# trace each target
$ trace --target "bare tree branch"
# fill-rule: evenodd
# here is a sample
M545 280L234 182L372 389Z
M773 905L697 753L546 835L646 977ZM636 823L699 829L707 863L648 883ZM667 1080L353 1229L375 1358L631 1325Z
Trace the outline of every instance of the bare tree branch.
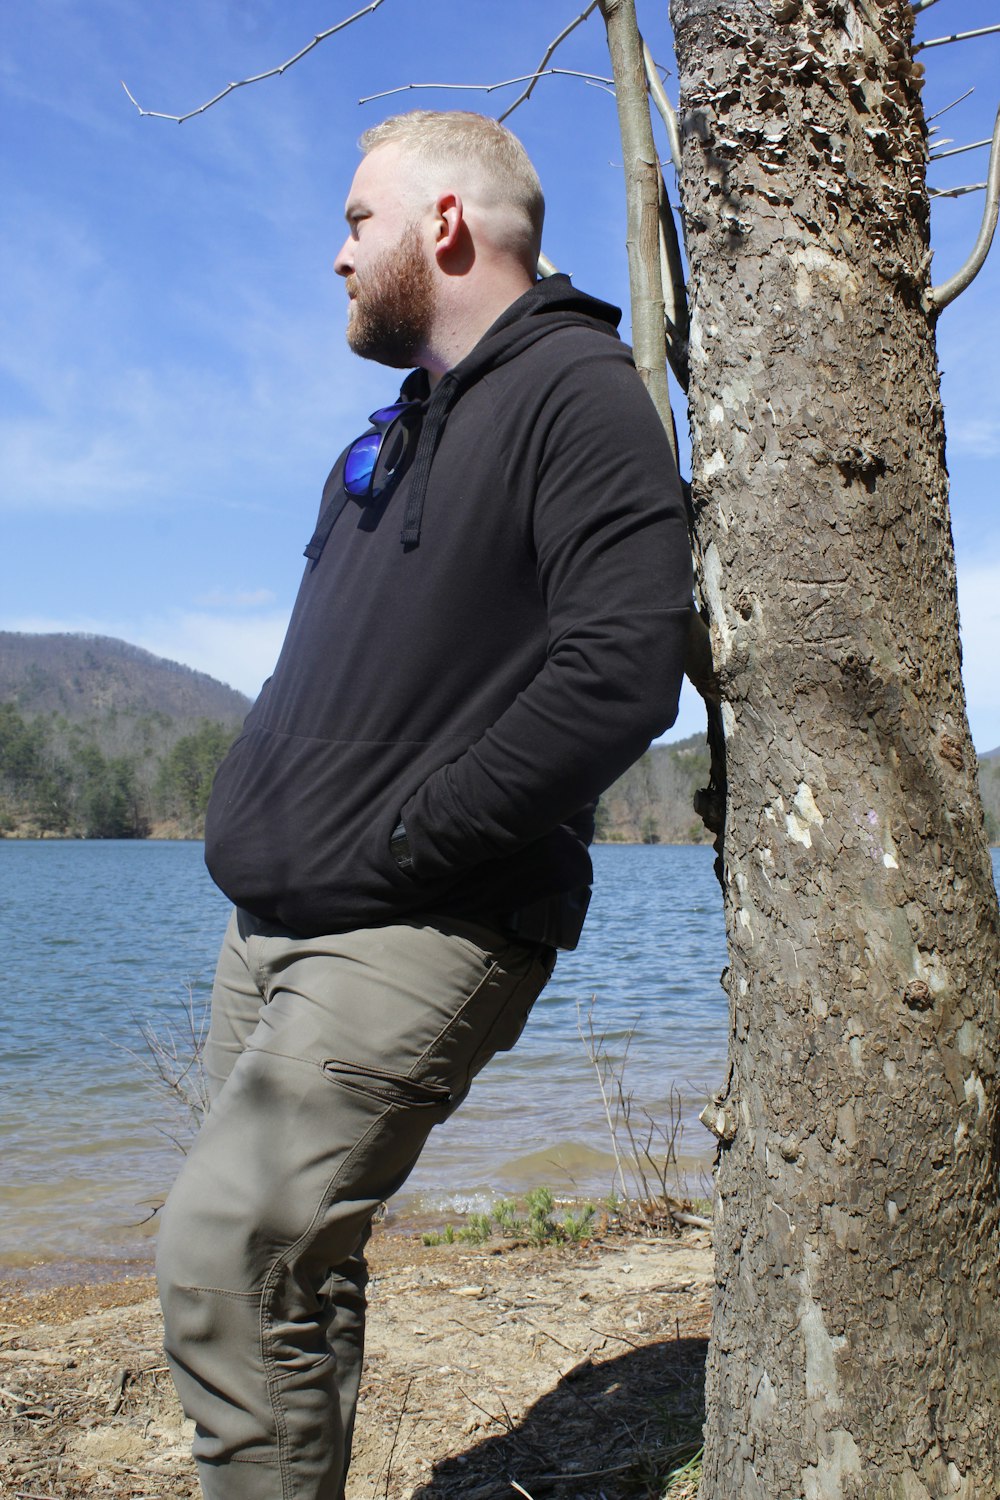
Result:
M687 392L689 380L688 367L688 349L689 317L686 286L676 221L661 171L658 183L658 203L660 244L661 278L664 297L664 312L667 358L681 389Z
M337 24L314 36L312 40L293 56L280 65L264 72L229 84L216 95L198 107L181 116L143 109L122 80L122 88L141 116L168 120L181 123L206 111L236 89L283 74L287 69L299 61L322 42L353 23L377 10L384 0L370 0L369 4Z
M664 300L660 266L659 162L652 130L642 49L633 0L600 0L612 63L626 183L627 245L633 324L633 350L636 366L657 410L676 455L676 442L667 381Z
M972 95L975 91L974 87L970 87L967 91L935 113L927 117L927 123L937 119L942 115Z
M991 146L991 137L980 141L957 147L951 150L933 152L928 159L934 161L956 156L972 150ZM945 141L940 144L949 144Z
M359 99L359 105L408 91L435 89L453 91L480 92L490 93L499 89L545 76L564 76L580 78L601 85L611 85L614 80L599 75L573 70L552 68L537 74L523 75L494 83L481 85L475 84L436 83L432 82L406 84Z
M549 45L527 87L523 92L498 118L501 123L523 103L529 99L539 78L543 75L548 63L561 43L571 34L573 30L589 17L597 7L597 0L591 0L584 10L559 33Z
M984 191L987 187L987 183L982 183L965 185L947 189L935 190L930 190L928 196L932 198L956 198L973 192Z
M915 14L924 10L937 3L937 0L911 0L911 8Z
M663 120L666 129L673 165L679 173L681 169L681 147L680 134L676 114L664 89L657 67L647 44L643 41L643 58L649 92Z
M1000 108L998 108L994 128L986 187L986 202L979 234L971 254L961 269L939 287L931 288L927 294L930 304L939 311L945 307L966 289L978 273L985 261L990 248L1000 212Z
M1000 24L953 34L916 43L913 48L914 55L919 52L928 48L947 44L961 40L972 39L992 34L1000 33Z

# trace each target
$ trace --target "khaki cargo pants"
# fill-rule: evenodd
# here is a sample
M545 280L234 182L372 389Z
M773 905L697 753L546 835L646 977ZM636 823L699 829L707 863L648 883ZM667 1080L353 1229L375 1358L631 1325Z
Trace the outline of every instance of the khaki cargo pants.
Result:
M482 925L429 917L385 927L305 940L234 913L219 958L206 1060L212 1100L210 1113L166 1203L159 1235L158 1266L167 1355L184 1410L196 1423L194 1451L205 1500L342 1500L362 1361L366 1272L363 1252L373 1211L406 1181L430 1130L458 1107L475 1075L495 1052L512 1047L553 967L554 950L520 942Z

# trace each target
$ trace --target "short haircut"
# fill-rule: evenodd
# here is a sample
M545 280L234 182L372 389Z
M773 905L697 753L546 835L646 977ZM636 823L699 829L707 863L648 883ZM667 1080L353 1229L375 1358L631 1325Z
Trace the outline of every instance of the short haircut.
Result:
M396 144L435 176L457 168L456 186L463 181L478 204L491 213L495 238L533 270L540 250L545 201L537 174L521 142L505 127L490 117L467 111L414 111L391 117L363 133L358 144L365 155L383 145Z

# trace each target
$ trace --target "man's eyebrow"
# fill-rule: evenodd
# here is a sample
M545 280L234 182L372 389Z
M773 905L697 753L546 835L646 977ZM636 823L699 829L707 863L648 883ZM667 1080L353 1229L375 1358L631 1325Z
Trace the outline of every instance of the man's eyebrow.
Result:
M345 208L345 219L349 224L356 218L369 212L363 200L359 199L350 199Z

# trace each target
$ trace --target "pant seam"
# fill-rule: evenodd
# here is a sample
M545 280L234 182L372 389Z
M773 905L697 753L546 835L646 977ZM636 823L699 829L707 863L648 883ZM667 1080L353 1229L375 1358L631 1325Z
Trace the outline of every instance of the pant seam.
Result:
M332 1200L337 1188L354 1159L394 1106L384 1108L351 1150L326 1188L308 1226L296 1241L286 1249L283 1256L274 1261L265 1279L260 1295L259 1333L262 1363L265 1370L269 1399L275 1424L279 1474L282 1488L282 1500L295 1500L290 1485L292 1478L289 1461L287 1424L280 1393L280 1379L276 1370L269 1337L271 1329L272 1305L279 1271L286 1269L294 1254L310 1243L321 1215Z

